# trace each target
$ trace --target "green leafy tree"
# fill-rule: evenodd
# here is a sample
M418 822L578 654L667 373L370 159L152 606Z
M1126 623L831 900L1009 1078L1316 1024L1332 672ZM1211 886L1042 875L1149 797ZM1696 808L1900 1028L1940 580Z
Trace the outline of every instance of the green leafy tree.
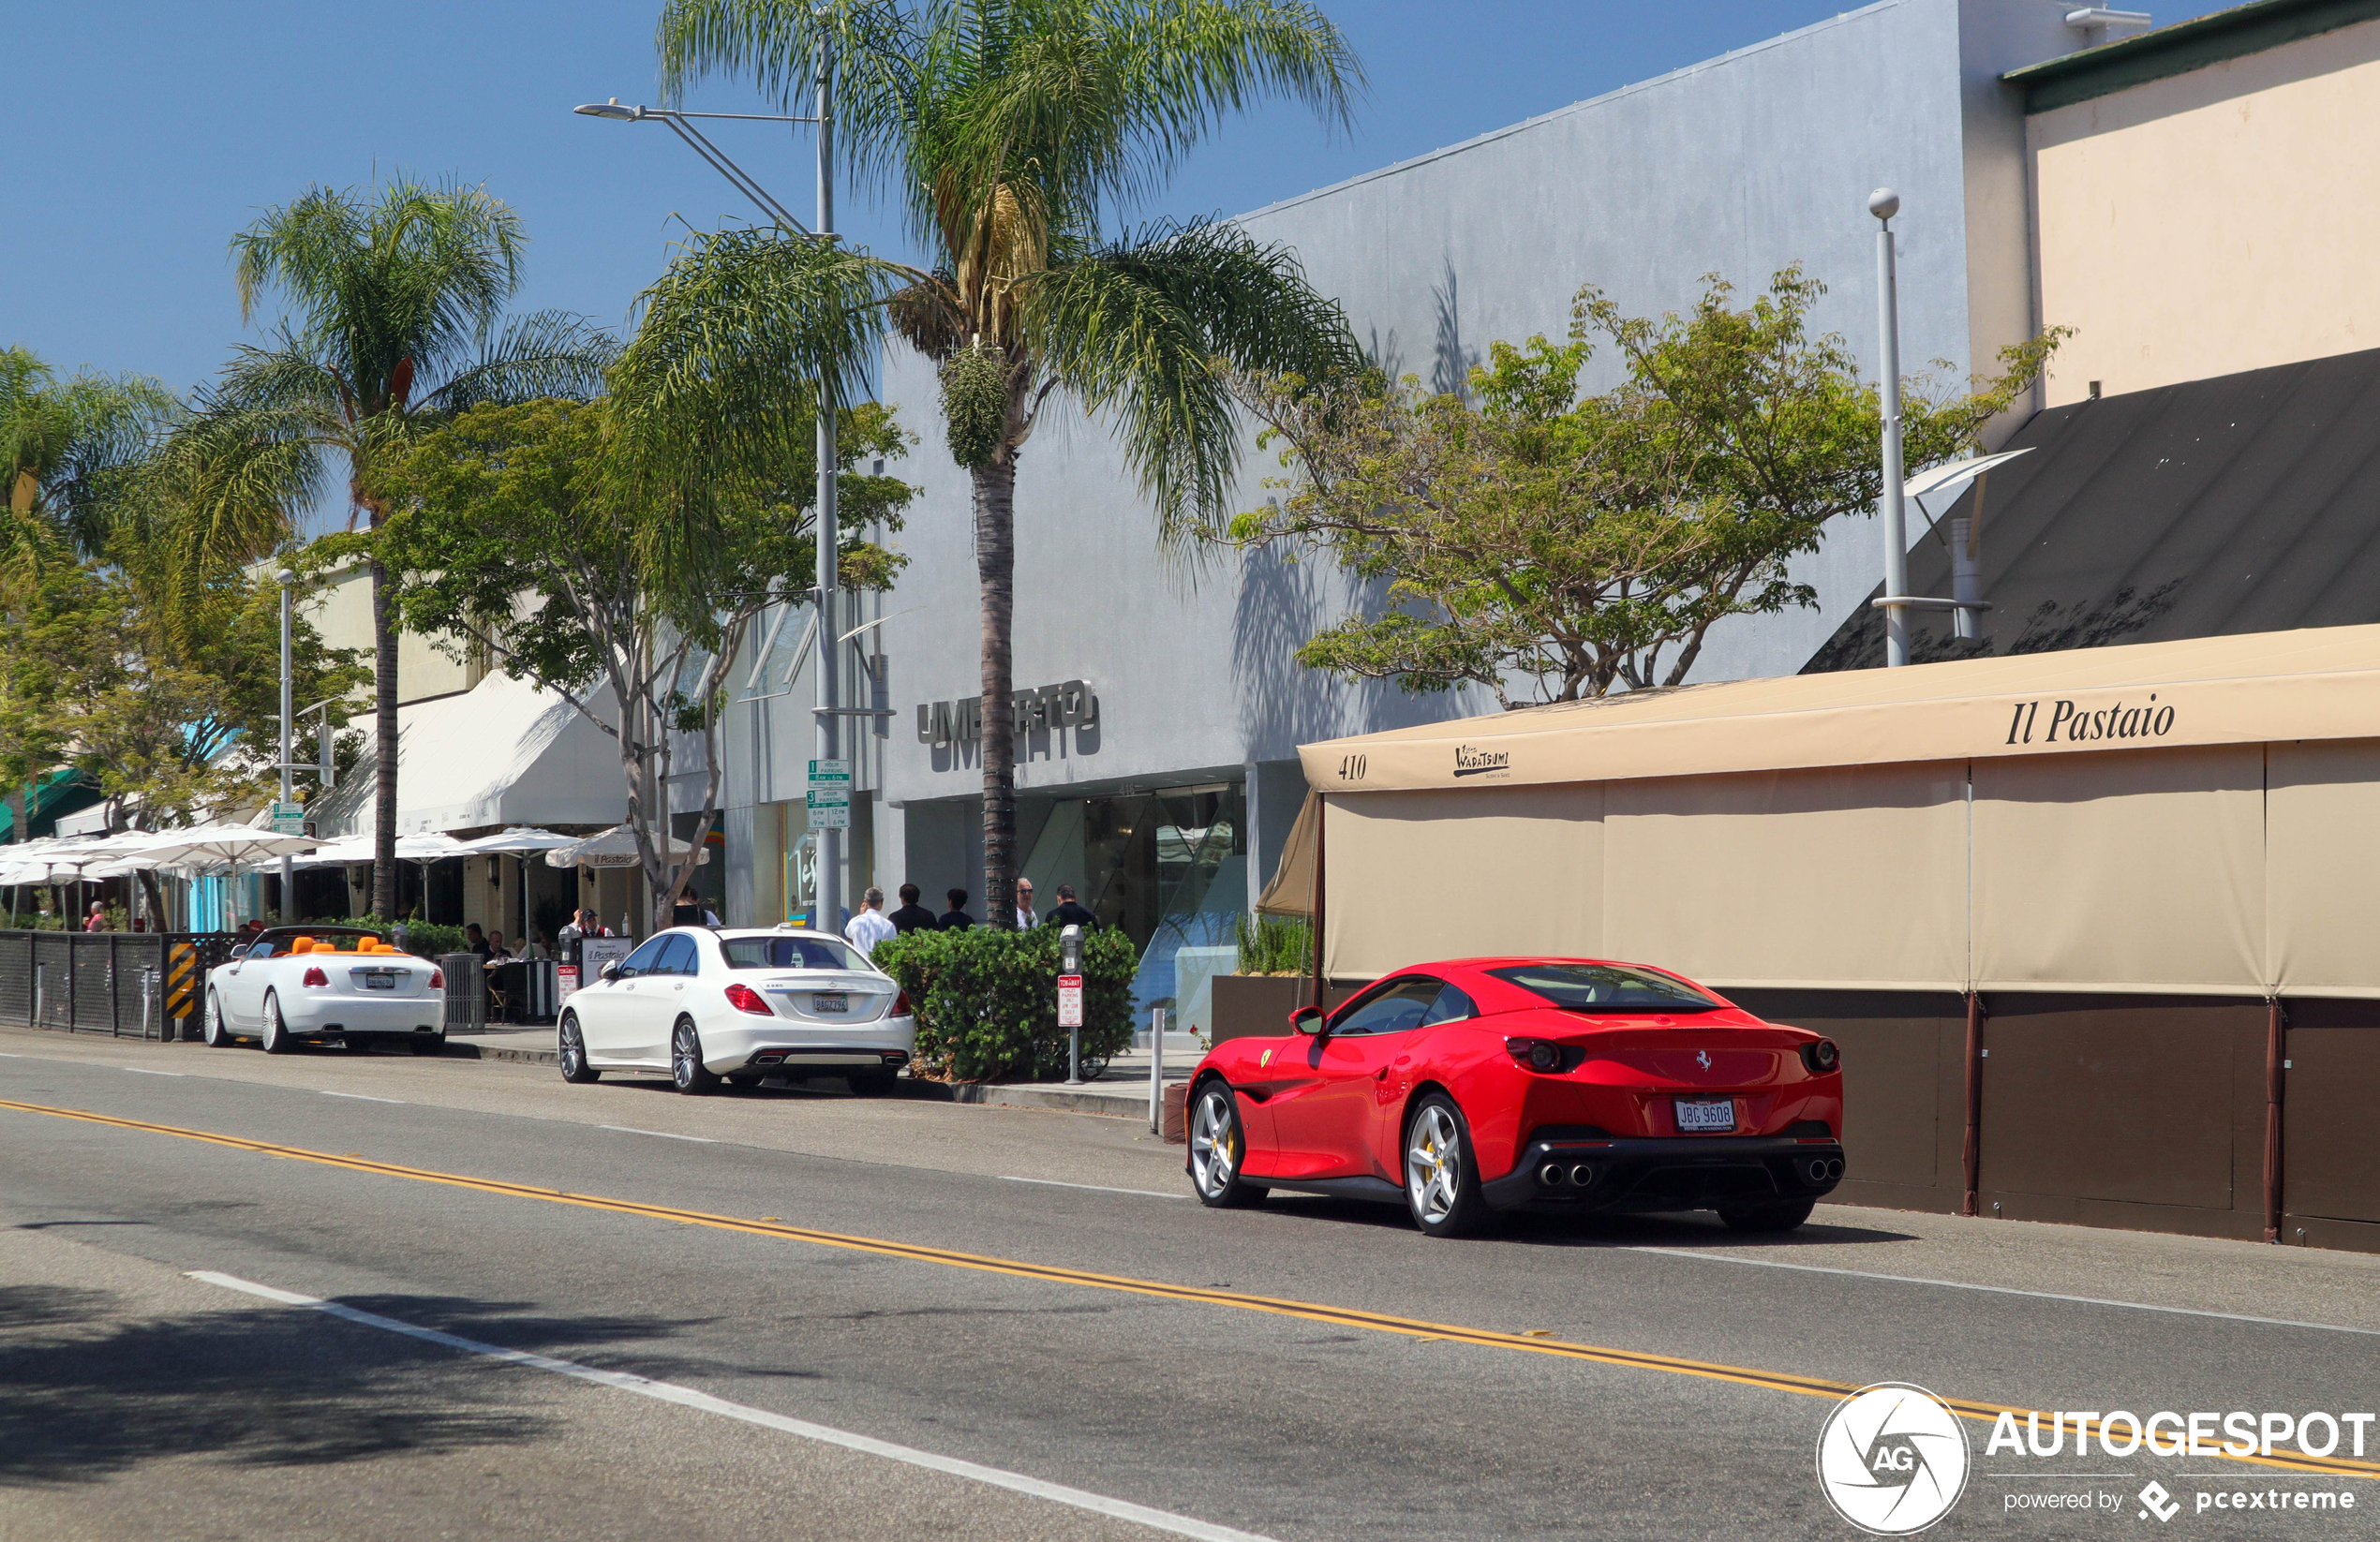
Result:
M1343 123L1361 75L1341 34L1313 7L1288 0L669 0L658 28L663 88L671 96L706 71L746 77L786 106L807 110L822 61L832 49L835 148L857 182L899 207L926 259L915 267L781 230L729 231L698 239L654 289L620 388L631 430L686 396L707 396L718 424L781 432L773 406L790 380L807 380L845 400L892 329L940 365L949 450L973 479L980 614L986 904L994 927L1010 927L1016 863L1014 756L1010 714L1015 487L1019 461L1048 399L1061 392L1114 428L1168 536L1222 512L1237 465L1240 434L1218 365L1326 378L1361 357L1339 310L1311 290L1291 253L1222 223L1168 223L1120 232L1108 217L1153 192L1224 117L1267 98L1288 98Z
M231 242L244 319L270 295L284 307L265 346L244 346L177 437L198 481L196 506L234 520L250 510L297 507L320 493L335 461L345 463L349 521L378 528L390 512L375 473L427 429L472 405L582 389L600 378L606 348L579 318L549 310L503 322L502 308L517 289L525 236L515 212L480 188L396 180L372 189L313 187L289 205L270 209ZM378 744L374 905L381 914L393 911L395 876L397 630L378 560L371 567Z
M390 468L390 483L404 490L378 541L403 624L452 649L477 646L496 667L555 690L615 737L627 787L631 825L661 927L691 875L716 814L722 772L718 734L754 623L769 607L794 604L815 558L813 438L794 432L777 475L727 478L637 458L613 429L611 402L554 400L474 408L424 437ZM907 444L887 408L870 405L838 414L839 497L848 516L838 558L845 586L880 588L889 584L900 559L857 535L870 523L896 530L912 490L893 478L859 474L863 462L900 455ZM703 816L684 860L667 859L668 795L680 736L691 733L703 756ZM691 423L676 447L699 461L703 428Z
M1389 679L1414 692L1477 683L1509 707L1684 682L1713 627L1727 618L1814 605L1814 591L1791 576L1790 560L1816 549L1828 521L1873 508L1880 490L1881 400L1837 336L1810 336L1806 315L1822 286L1788 267L1747 307L1714 275L1693 309L1655 319L1629 317L1592 286L1579 292L1567 343L1495 344L1465 394L1424 393L1416 380L1316 384L1295 377L1241 375L1237 394L1284 447L1277 498L1236 518L1216 538L1245 550L1278 545L1325 550L1359 578L1386 586L1386 608L1347 616L1307 641L1300 661L1348 678ZM1979 431L2033 383L2061 334L2053 332L2003 350L1997 377L1944 393L1911 381L1904 404L1904 442L1912 469L1977 449ZM1576 378L1599 343L1619 350L1628 377L1615 391L1579 399Z

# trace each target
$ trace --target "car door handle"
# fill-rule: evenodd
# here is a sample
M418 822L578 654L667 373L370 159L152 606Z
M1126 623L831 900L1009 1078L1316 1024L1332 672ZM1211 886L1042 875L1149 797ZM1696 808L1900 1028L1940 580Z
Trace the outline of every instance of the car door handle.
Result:
M1383 1066L1374 1072L1375 1079L1380 1081L1385 1081L1389 1075L1389 1067Z

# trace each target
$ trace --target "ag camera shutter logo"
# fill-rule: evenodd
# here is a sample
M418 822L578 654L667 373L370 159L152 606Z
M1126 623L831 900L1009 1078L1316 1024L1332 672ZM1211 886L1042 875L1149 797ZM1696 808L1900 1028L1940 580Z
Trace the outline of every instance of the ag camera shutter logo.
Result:
M1872 1535L1909 1535L1930 1527L1955 1505L1968 1481L1971 1460L1965 1430L1957 1415L1931 1391L1910 1384L1884 1383L1859 1389L1843 1400L1827 1418L1817 1446L1816 1467L1822 1489L1833 1508L1847 1521Z

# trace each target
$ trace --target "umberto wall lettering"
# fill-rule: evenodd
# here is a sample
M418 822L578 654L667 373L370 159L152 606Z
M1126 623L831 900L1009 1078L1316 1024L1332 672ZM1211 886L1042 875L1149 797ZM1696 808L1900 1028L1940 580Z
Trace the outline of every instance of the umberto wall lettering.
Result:
M2163 737L2172 729L2176 714L2172 704L2159 704L2156 693L2150 693L2146 704L2127 704L2120 700L2105 708L2091 708L2065 699L2049 699L2046 726L2041 724L2043 699L2016 704L2006 741L2007 745L2032 744L2039 727L2042 745L2114 740L2135 740Z
M1019 735L1053 728L1083 728L1094 725L1098 719L1098 701L1089 683L1077 679L1038 688L1015 689L1010 698L1012 733ZM952 700L916 704L918 742L938 748L980 741L980 698L964 697Z

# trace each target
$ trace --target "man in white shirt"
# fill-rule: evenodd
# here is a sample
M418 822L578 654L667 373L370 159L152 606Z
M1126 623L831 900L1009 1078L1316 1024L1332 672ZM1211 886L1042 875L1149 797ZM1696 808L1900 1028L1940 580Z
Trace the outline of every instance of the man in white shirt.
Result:
M1038 919L1034 906L1034 891L1031 881L1020 876L1015 883L1017 926L1019 930L1030 930L1035 927Z
M897 935L897 928L883 912L885 897L882 889L872 886L865 892L862 908L845 927L845 935L848 941L864 954L871 956L876 945L885 940Z

